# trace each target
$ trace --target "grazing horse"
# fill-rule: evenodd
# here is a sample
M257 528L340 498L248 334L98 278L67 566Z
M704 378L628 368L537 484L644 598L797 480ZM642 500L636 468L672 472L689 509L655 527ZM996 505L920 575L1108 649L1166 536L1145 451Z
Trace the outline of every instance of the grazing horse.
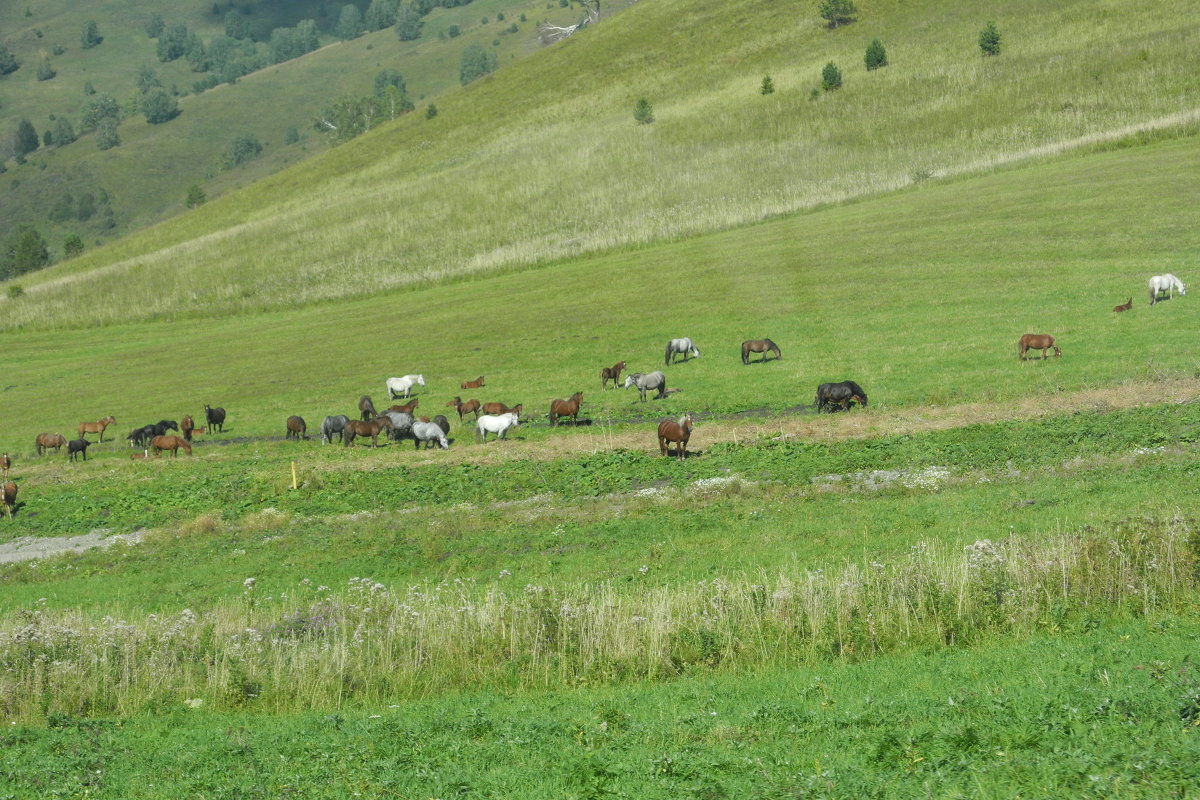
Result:
M447 407L454 407L458 413L461 422L463 416L467 413L474 412L477 419L479 415L481 405L479 400L473 399L463 402L460 397L456 396L453 401L448 402Z
M389 438L395 441L398 441L406 437L411 436L411 430L415 420L413 415L405 412L389 411L384 412L382 416L386 417L391 421L392 425L388 433Z
M1125 304L1119 305L1113 307L1113 312L1117 313L1121 313L1132 309L1133 305L1132 297L1130 297Z
M425 443L427 449L436 443L443 449L450 449L445 431L436 422L414 422L411 431L413 436L415 448L419 448L421 443Z
M860 406L865 408L868 404L867 395L855 381L843 381L835 383L824 383L819 385L816 395L815 403L817 413L825 412L831 413L838 408L848 411L852 403L857 402Z
M425 381L422 374L410 374L399 378L395 377L387 379L386 384L386 388L389 394L389 399L394 399L397 395L402 394L404 398L408 399L412 386L417 385L425 386Z
M1172 274L1168 274L1153 276L1148 283L1150 306L1158 302L1162 292L1168 292L1168 299L1173 299L1174 292L1177 290L1181 296L1186 294L1186 290L1181 280Z
M3 478L7 480L11 465L11 458L7 452L0 456L0 472L2 470Z
M357 436L370 436L373 448L378 446L377 438L381 430L393 428L392 421L386 416L381 416L369 421L362 421L352 420L348 422L343 431L343 441L346 446L350 446Z
M18 490L17 484L11 481L6 481L3 485L0 495L0 503L2 503L6 517L11 519L14 513L15 509Z
M86 462L86 452L91 443L86 439L81 437L68 443L68 457L71 462L75 461L76 455L82 455L82 460Z
M496 416L509 413L513 413L519 416L523 410L523 404L518 404L512 407L509 407L503 403L495 402L482 404L481 409L483 414ZM479 418L477 413L477 419Z
M35 439L35 447L38 455L42 455L46 449L53 448L58 453L61 447L67 444L67 441L63 435L55 433L41 433Z
M443 415L439 414L434 416L432 422L440 427L444 433L448 435L450 431L450 424L448 419Z
M148 425L142 427L133 429L127 438L130 443L130 447L139 446L144 446L147 440L155 435L155 425Z
M298 441L307 438L306 433L306 421L301 417L294 415L287 417L286 424L285 439L289 438L293 438Z
M460 384L460 388L465 390L468 389L475 389L485 387L484 376L481 375L476 379L472 381L465 381Z
M1048 349L1054 348L1056 358L1061 356L1060 348L1055 343L1055 337L1047 334L1025 334L1020 339L1018 343L1019 360L1026 360L1027 351L1032 350L1042 350L1042 360L1047 359Z
M331 443L333 435L337 434L344 443L344 435L343 431L346 425L350 421L348 417L344 415L329 415L323 420L321 428L322 432L322 444Z
M220 407L212 408L206 404L204 407L207 428L214 432L223 432L223 426L226 416L226 412L224 408Z
M192 433L195 427L193 418L189 415L184 415L180 421L180 430L182 433L185 440L190 442L192 439Z
M673 363L675 354L684 354L684 361L687 361L689 356L699 357L700 353L693 343L691 339L687 337L671 339L666 347L665 356L665 364L669 365Z
M583 396L582 392L576 392L568 400L556 399L552 401L550 411L550 422L551 426L555 426L560 418L565 417L571 417L573 425L577 425L578 421L577 419L580 408L583 402Z
M103 442L103 434L106 427L116 421L114 417L110 415L96 422L88 422L80 423L78 427L78 437L83 438L86 433L99 433L99 442Z
M665 374L659 370L647 374L639 373L633 373L628 376L623 387L627 389L635 385L639 390L642 402L646 401L646 393L650 390L658 390L655 399L661 399L667 395Z
M369 396L363 395L358 402L358 408L360 412L361 421L368 421L379 416L373 404L372 400Z
M741 346L741 355L742 363L745 365L750 363L749 357L750 353L762 353L762 358L759 363L766 361L768 352L774 353L776 361L781 359L781 353L779 348L770 338L758 340L748 340L743 342Z
M172 457L177 456L177 451L181 448L189 455L191 455L192 449L191 444L179 436L169 435L160 435L155 437L151 440L150 445L156 455L160 455L165 450L170 450Z
M488 433L495 433L499 439L505 439L508 430L519 425L519 415L513 411L496 415L486 414L479 417L476 424L476 430L477 438L486 443Z
M686 456L686 449L693 427L693 421L690 413L685 413L678 421L670 420L664 420L660 422L657 435L661 455L665 456L669 455L669 443L676 443L677 456L682 461Z
M155 436L165 435L168 430L180 430L176 422L171 420L161 420L152 426L154 434Z
M408 403L400 405L400 404L391 406L386 410L391 411L395 411L403 413L413 414L419 403L419 398L414 398Z
M602 382L602 390L607 389L607 381L612 380L615 389L619 382L620 373L626 368L626 361L621 361L610 367L601 368L600 375Z

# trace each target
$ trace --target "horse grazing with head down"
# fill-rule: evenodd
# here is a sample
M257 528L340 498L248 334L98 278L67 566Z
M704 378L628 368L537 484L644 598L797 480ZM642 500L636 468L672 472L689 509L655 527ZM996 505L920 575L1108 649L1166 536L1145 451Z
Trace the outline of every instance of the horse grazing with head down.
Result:
M213 408L205 404L204 408L207 428L211 431L216 432L223 432L223 426L226 416L226 410L222 407Z
M476 379L472 381L465 381L460 384L460 388L464 390L481 388L485 386L484 380L484 376L481 375Z
M779 348L770 338L744 341L741 346L741 360L744 365L751 363L749 357L750 353L761 353L762 357L759 363L767 360L767 352L775 353L775 360L781 359L781 353Z
M647 391L657 390L656 399L661 399L667 395L665 374L660 370L645 374L641 373L633 373L627 376L624 385L625 389L635 386L639 389L641 401L645 403Z
M324 418L321 428L322 432L322 444L331 443L334 434L344 441L344 436L343 432L346 425L350 420L346 415L329 415Z
M1157 304L1163 291L1168 293L1168 299L1173 299L1174 292L1178 291L1181 296L1186 295L1186 290L1181 280L1171 273L1150 277L1148 285L1150 305Z
M293 438L298 441L302 439L307 439L306 432L306 422L301 416L292 415L287 418L286 423L285 439Z
M847 411L854 402L865 408L868 404L867 395L855 381L843 381L841 382L820 384L816 394L815 404L817 413L825 412L831 413L839 408Z
M191 455L192 449L191 444L179 436L169 435L160 435L151 439L150 445L156 455L161 454L165 450L170 450L172 457L177 456L177 452L181 447L187 455Z
M570 417L573 425L578 425L578 414L583 401L583 396L582 392L577 392L567 399L556 399L552 401L550 411L550 422L551 426L555 426L560 418L566 417Z
M402 394L404 398L408 399L411 388L415 385L425 386L425 381L422 374L411 374L401 377L394 377L387 379L385 385L389 395L389 399L394 399L397 395Z
M683 354L685 362L690 356L699 357L700 353L693 343L691 339L686 337L672 339L667 343L665 354L665 364L669 365L673 363L675 354Z
M1132 309L1133 305L1132 297L1130 297L1125 304L1118 305L1113 307L1113 312L1117 313L1121 313Z
M419 448L422 442L426 443L426 448L432 447L435 442L442 449L449 449L449 446L446 433L438 423L432 422L419 421L413 423L411 430L415 448Z
M619 381L620 374L626 367L626 361L621 361L610 367L601 368L600 375L602 382L602 390L607 389L607 382L611 380L616 388Z
M1042 360L1046 360L1049 349L1054 349L1056 358L1061 356L1061 350L1056 344L1055 336L1047 334L1024 334L1018 342L1018 354L1020 360L1026 360L1026 355L1029 350L1042 350Z
M454 407L458 413L461 421L465 414L474 412L477 419L479 415L481 405L479 400L475 399L471 399L465 402L462 401L461 397L456 396L453 400L447 403L447 407Z
M665 456L669 455L669 443L676 443L677 457L682 461L686 456L686 449L693 427L693 421L690 413L685 413L678 421L672 420L664 420L660 422L657 435L661 455Z
M51 448L55 449L56 453L60 452L62 446L66 445L67 441L63 435L55 433L41 433L35 439L35 447L38 455L42 455L44 451Z
M368 421L379 416L373 404L372 400L369 396L363 395L358 402L358 407L362 421Z
M116 421L114 416L109 415L98 421L94 422L84 422L79 424L78 429L78 437L83 438L86 433L95 433L99 434L99 441L103 442L103 434L106 427Z
M6 481L0 489L0 503L2 503L6 517L11 518L15 511L18 488L14 482L10 481Z
M387 416L381 416L369 421L362 421L352 420L348 422L343 431L343 441L346 446L350 446L357 436L370 436L373 448L378 446L377 438L380 432L392 428L392 422Z

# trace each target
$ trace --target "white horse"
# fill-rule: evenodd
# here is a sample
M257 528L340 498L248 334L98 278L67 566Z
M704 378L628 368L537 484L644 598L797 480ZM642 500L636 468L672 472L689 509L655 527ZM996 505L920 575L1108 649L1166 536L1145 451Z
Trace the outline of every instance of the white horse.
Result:
M673 362L675 354L683 353L685 362L690 355L696 357L701 355L689 337L671 339L666 348L665 355L665 364L669 365Z
M1150 304L1153 305L1157 303L1162 292L1168 292L1168 299L1173 299L1174 291L1178 291L1181 296L1187 294L1184 285L1180 279L1169 273L1155 276L1149 279L1149 292Z
M499 439L505 439L508 430L519 425L519 415L515 412L509 412L504 414L494 415L483 415L478 418L476 426L477 438L486 442L488 433L495 433Z
M417 421L412 424L411 431L414 438L414 445L419 448L422 442L430 443L435 442L443 449L449 449L449 446L446 435L440 426L432 422L425 422Z
M665 374L661 371L655 371L647 374L639 373L633 373L627 376L624 386L625 389L635 386L639 389L642 402L645 402L647 391L652 390L658 390L655 399L661 399L667 395Z
M386 388L389 394L389 399L393 399L400 394L407 399L409 396L410 390L413 385L425 386L425 381L423 375L415 374L411 374L399 378L395 377L389 378L386 382Z

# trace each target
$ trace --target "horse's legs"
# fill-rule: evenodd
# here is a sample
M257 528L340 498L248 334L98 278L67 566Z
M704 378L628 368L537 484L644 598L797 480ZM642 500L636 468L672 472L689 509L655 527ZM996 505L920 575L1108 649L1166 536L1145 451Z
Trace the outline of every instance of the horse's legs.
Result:
M668 455L668 446L666 437L659 433L658 438L660 449L660 455L664 457Z

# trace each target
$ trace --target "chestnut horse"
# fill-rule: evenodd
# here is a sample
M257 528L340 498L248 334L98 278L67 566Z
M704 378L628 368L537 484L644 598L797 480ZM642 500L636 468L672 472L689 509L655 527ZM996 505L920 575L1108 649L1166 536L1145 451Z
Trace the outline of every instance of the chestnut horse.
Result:
M616 389L618 383L620 374L626 367L626 361L619 361L614 366L602 368L600 372L600 376L602 380L602 390L606 388L608 380L612 380Z
M378 447L377 438L381 430L393 428L392 422L387 416L381 416L369 421L361 421L353 420L348 422L343 430L343 438L345 446L350 446L357 436L371 436L372 447Z
M469 389L475 389L485 387L484 376L480 375L476 380L462 382L459 387L464 390Z
M677 456L682 461L686 456L686 449L693 427L693 422L690 413L685 413L678 421L672 420L663 420L659 425L657 434L661 455L665 456L669 455L669 443L676 443Z
M556 399L552 401L550 411L550 422L551 426L555 426L560 418L565 417L571 417L573 425L577 425L578 421L577 419L580 408L583 402L582 398L583 396L582 392L577 392L568 399Z
M448 402L447 407L454 407L457 411L461 421L465 414L474 412L477 419L479 415L481 405L479 400L473 399L463 402L460 397L456 396L453 401Z
M6 481L3 485L0 497L6 517L11 518L15 510L18 487L13 481Z
M510 408L505 404L497 402L484 403L481 407L482 412L486 415L491 415L496 416L509 413L513 413L519 416L523 409L523 404L518 404Z
M169 435L162 435L153 437L150 443L151 447L154 451L155 455L159 455L163 450L170 450L173 457L177 455L177 451L181 448L189 455L191 455L192 449L191 444L179 436Z
M81 439L87 433L99 433L99 442L103 442L103 434L106 427L116 421L114 417L110 415L96 422L88 422L80 423L78 427L78 434Z
M359 399L358 406L362 421L368 421L379 416L373 404L373 402L369 396L364 395Z
M414 398L408 403L401 405L393 405L386 410L393 411L404 413L413 414L419 403L419 398Z
M1113 312L1117 313L1121 313L1132 309L1133 306L1132 297L1130 297L1125 304L1119 305L1113 307Z
M1056 357L1061 357L1061 350L1056 344L1055 336L1047 334L1025 334L1020 339L1018 343L1019 360L1026 360L1026 355L1029 350L1042 350L1042 361L1047 358L1048 351L1052 348L1055 352Z
M2 471L4 480L8 478L8 474L11 468L11 459L7 452L0 456L0 471Z
M292 438L297 440L306 439L306 421L301 417L293 415L287 418L286 423L285 439Z
M184 415L180 422L180 429L185 440L190 442L192 439L192 433L195 427L193 418L189 415Z
M781 359L781 353L779 348L770 338L758 340L748 340L743 342L741 346L741 359L743 364L750 364L749 353L762 353L762 358L759 363L764 362L768 352L774 353L776 361Z
M47 449L54 448L56 453L60 452L61 447L66 445L67 441L63 435L55 433L42 433L37 436L35 440L36 454L41 455Z

